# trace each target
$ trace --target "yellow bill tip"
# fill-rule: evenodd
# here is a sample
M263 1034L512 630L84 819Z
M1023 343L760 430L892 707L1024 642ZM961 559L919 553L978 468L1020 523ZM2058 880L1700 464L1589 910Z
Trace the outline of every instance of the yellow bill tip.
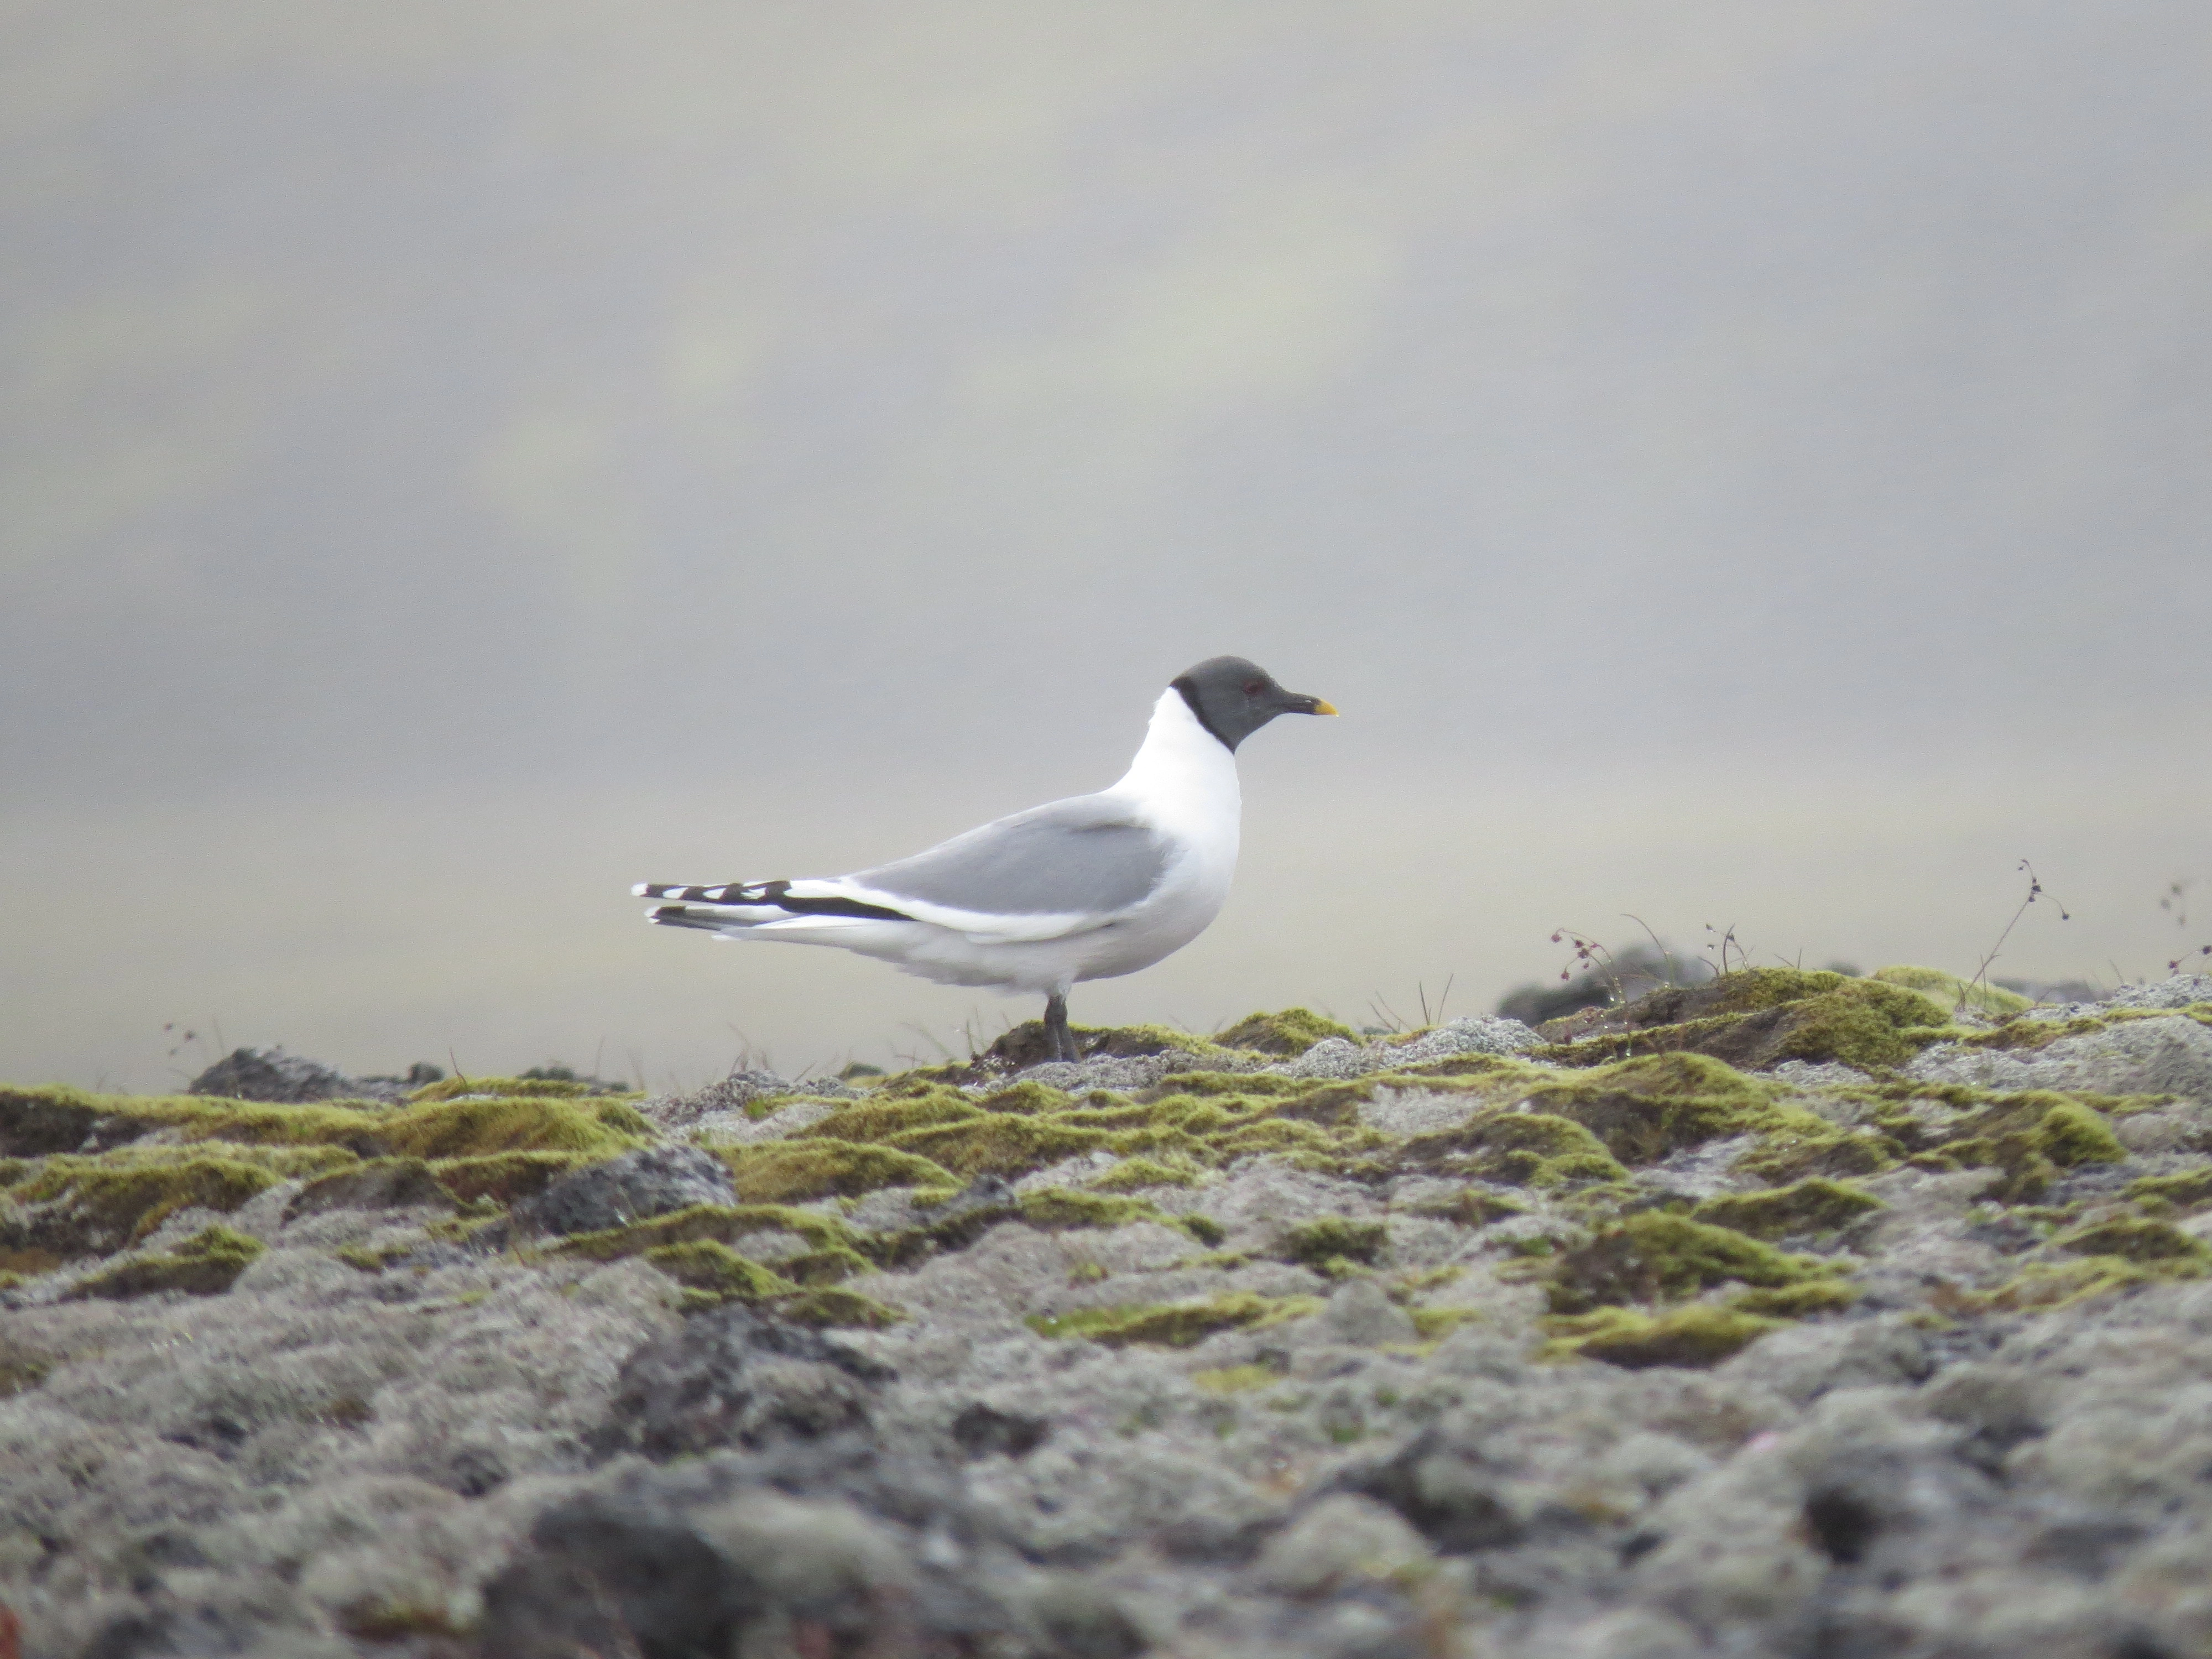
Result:
M1324 700L1316 699L1313 713L1317 715L1335 716L1340 713L1334 705Z

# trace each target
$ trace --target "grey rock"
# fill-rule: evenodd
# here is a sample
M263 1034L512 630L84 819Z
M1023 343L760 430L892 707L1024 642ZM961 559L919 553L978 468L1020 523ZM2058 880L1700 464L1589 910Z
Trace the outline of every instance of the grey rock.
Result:
M732 1206L736 1196L728 1165L711 1153L694 1146L672 1145L639 1149L561 1178L535 1196L514 1206L511 1215L519 1231L564 1236L616 1228L697 1205Z
M2058 1038L2040 1049L1984 1051L1946 1042L1925 1050L1905 1068L1910 1077L2010 1091L2034 1089L2077 1090L2110 1093L2169 1093L2203 1104L2212 1104L2212 1029L2189 1018L2132 1019L2073 1036ZM2163 992L2176 982L2146 989ZM2164 1008L2164 1002L2140 1005Z
M840 1099L856 1097L858 1091L838 1079L791 1079L769 1071L753 1069L736 1072L704 1087L687 1093L653 1097L640 1103L639 1109L651 1120L668 1128L685 1127L712 1115L742 1112L757 1101L786 1097Z
M731 1446L757 1449L789 1440L811 1441L869 1427L874 1395L892 1373L840 1341L733 1304L694 1316L678 1334L647 1343L625 1362L606 1419L592 1433L590 1445L600 1456L629 1449L659 1460Z
M2176 1009L2193 1005L2212 1004L2212 974L2182 974L2160 981L2124 987L2106 999L2107 1006L2124 1008Z
M325 1064L290 1054L279 1047L268 1048L240 1048L204 1070L188 1086L189 1093L276 1103L301 1103L334 1098L360 1098L365 1094L365 1085Z

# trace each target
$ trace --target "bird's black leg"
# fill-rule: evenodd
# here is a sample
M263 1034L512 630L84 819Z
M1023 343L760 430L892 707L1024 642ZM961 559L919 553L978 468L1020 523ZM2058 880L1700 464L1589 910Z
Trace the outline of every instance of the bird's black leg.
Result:
M1044 1030L1052 1060L1074 1061L1080 1059L1069 1026L1066 998L1061 994L1048 995L1044 1018Z

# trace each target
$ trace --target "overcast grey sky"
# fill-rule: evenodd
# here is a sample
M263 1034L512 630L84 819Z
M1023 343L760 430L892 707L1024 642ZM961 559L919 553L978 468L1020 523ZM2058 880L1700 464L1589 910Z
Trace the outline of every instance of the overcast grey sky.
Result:
M485 1072L558 1059L665 1083L718 1075L748 1041L787 1069L920 1052L1034 1012L833 953L717 945L644 927L630 881L834 872L1117 775L1159 686L1195 658L1234 650L1346 710L1248 745L1245 867L1213 931L1147 975L1079 990L1075 1018L1216 1022L1295 1000L1358 1018L1455 977L1455 1011L1559 968L1559 924L1630 939L1629 910L1689 948L1731 921L1765 958L1976 965L2037 867L2074 916L2032 911L1994 972L2139 976L2212 936L2212 886L2184 930L2158 902L2171 882L2211 880L2212 12L2185 0L1267 4L8 4L0 102L0 1076L155 1088L198 1066L165 1022L380 1070L423 1057Z

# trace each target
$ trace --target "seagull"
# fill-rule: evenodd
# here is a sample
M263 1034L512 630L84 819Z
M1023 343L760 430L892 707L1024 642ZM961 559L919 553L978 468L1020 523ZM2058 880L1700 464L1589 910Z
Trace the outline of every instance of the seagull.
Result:
M1044 1030L1054 1060L1080 1059L1067 1022L1066 997L1075 982L1129 975L1159 962L1197 937L1218 915L1231 887L1238 849L1241 799L1234 753L1243 740L1281 714L1337 714L1323 699L1288 691L1252 661L1225 655L1201 662L1175 678L1154 705L1144 741L1123 777L1104 791L1042 805L976 828L914 856L842 876L704 884L639 883L632 895L659 901L645 915L653 924L702 930L717 938L835 946L883 960L933 981L1045 995Z

